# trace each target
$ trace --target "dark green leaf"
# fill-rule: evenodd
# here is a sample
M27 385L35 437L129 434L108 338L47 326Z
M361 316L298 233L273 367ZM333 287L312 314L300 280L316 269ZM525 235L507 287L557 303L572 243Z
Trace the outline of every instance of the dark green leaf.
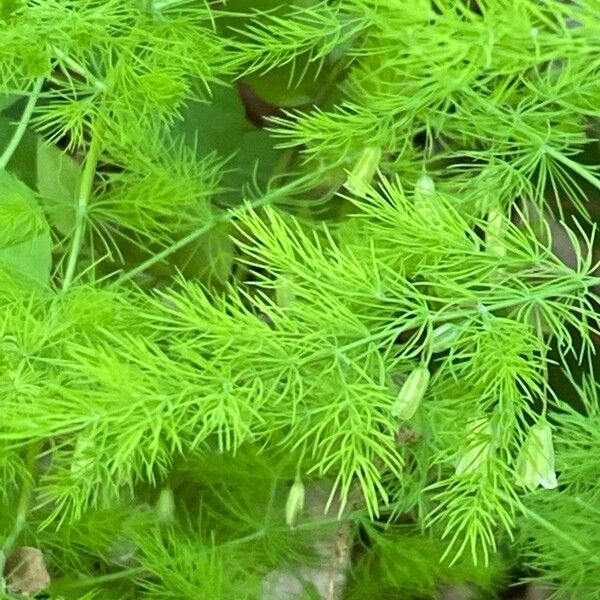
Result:
M52 261L52 243L46 222L37 204L33 191L12 174L4 170L0 170L0 229L2 236L0 243L0 265L14 277L39 285L46 286L49 280Z
M47 144L40 138L37 149L37 188L41 198L42 204L49 218L51 224L59 230L62 234L67 235L73 230L75 223L75 209L76 197L81 170L79 163L66 153L62 152L55 146Z
M232 229L231 224L227 223L213 228L209 231L192 247L185 248L174 256L175 262L187 277L199 278L209 285L224 285L230 277L234 258L234 244L230 236Z
M18 100L21 96L11 94L7 94L0 91L0 111L1 111L9 107Z
M37 135L28 129L11 158L8 164L8 169L27 185L34 188L36 184L36 167L35 162L37 139ZM19 116L10 114L7 116L0 115L0 153L7 147L15 129L14 121L18 120Z
M184 111L183 120L174 126L171 133L175 137L182 137L196 146L199 157L215 151L224 158L232 157L227 166L229 170L224 176L223 185L228 191L225 195L227 202L234 203L240 199L240 190L243 185L253 179L259 185L264 185L268 180L276 160L277 153L274 147L273 141L266 131L256 129L246 120L244 107L237 89L233 87L219 87L214 90L213 100L211 104L190 103Z

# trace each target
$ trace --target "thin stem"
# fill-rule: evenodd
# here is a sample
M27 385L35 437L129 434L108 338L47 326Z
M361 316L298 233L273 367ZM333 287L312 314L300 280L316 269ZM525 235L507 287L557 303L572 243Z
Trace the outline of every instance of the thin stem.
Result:
M244 204L238 207L223 212L201 227L191 232L182 238L122 275L117 279L116 284L120 284L129 281L156 264L162 261L175 252L200 238L212 229L219 224L234 220L237 216L239 212L243 212L271 204L280 196L286 195L297 188L301 188L303 184L314 180L314 175L311 174L292 183L277 189L272 192L258 199Z
M40 94L44 79L42 76L35 80L34 86L20 120L6 148L0 157L0 169L5 169L22 140L29 123Z
M86 578L72 583L69 585L69 589L94 586L97 586L127 578L131 578L146 574L151 575L147 569L143 567L133 567L131 568L93 577Z
M76 223L64 278L63 283L63 291L68 289L73 281L85 230L90 196L92 192L94 179L101 150L100 136L94 132L86 159L79 186L78 197L76 212Z
M547 347L544 343L545 338L544 331L544 327L542 321L542 316L538 307L533 314L535 323L536 333L540 341L540 352L541 354L539 363L544 375L544 379L543 379L545 387L549 390L549 373L548 368ZM547 393L542 396L542 410L541 414L542 420L546 418L548 410L548 395Z
M306 450L306 444L303 444L301 453L299 458L297 462L296 469L295 477L296 481L301 481L301 470Z
M186 246L210 231L218 224L232 220L236 215L236 210L229 210L216 217L201 227L193 231L160 252L157 253L142 263L120 276L116 283L120 284L130 280L159 262L167 258L168 256ZM264 198L246 205L245 208L256 208L265 204Z
M600 179L595 176L583 165L569 158L562 153L551 148L547 148L546 153L556 160L576 173L595 187L595 188L600 190Z
M104 90L106 86L103 82L94 76L75 60L70 57L59 48L54 45L53 50L59 60L63 61L64 65L71 71L84 78L88 83L92 83L97 90Z
M564 533L556 526L545 519L535 512L529 509L523 507L522 509L525 515L535 521L557 538L563 540L568 545L581 554L586 556L590 556L589 547L588 549L570 536ZM594 562L598 561L597 556Z
M26 463L28 472L30 476L26 477L22 485L17 508L15 523L2 544L0 555L0 574L3 573L7 556L11 553L14 546L25 528L27 521L27 517L30 507L34 481L35 463L39 449L39 443L32 443L27 450L27 459Z
M226 212L189 234L119 277L115 283L119 284L129 281L156 264L160 262L172 254L198 239L218 224L233 220L237 214L237 208ZM316 102L318 104L324 101L334 90L344 66L339 60L331 72L319 98ZM272 175L272 180L285 176L285 172L292 162L298 150L297 146L282 153ZM306 182L314 181L314 174L279 188L274 192L275 197L295 190ZM273 203L273 198L266 196L261 199L243 205L239 210L246 210Z

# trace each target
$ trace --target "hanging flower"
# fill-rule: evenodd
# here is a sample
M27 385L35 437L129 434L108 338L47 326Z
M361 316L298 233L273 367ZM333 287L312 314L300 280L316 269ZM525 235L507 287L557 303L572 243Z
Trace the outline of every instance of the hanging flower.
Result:
M415 191L421 198L430 197L435 193L435 183L433 179L427 175L422 175L417 181L415 187Z
M488 418L483 417L473 420L468 424L466 437L467 443L467 450L460 457L456 466L456 475L463 475L472 474L481 471L484 467L490 455L491 449L492 429Z
M275 283L275 295L276 303L281 307L286 307L295 302L296 298L293 289L292 281L288 278L281 275L277 279Z
M429 383L430 373L427 367L422 365L411 372L401 388L397 398L391 409L392 415L403 420L408 420L413 417L420 405Z
M171 488L167 487L162 489L156 502L155 509L158 521L164 523L172 523L175 519L175 500L173 492Z
M486 249L489 253L501 258L506 256L506 247L503 238L505 236L506 222L505 217L496 211L491 211L488 215L488 222L486 234Z
M286 523L289 527L294 528L297 518L304 508L305 492L305 488L301 479L297 477L290 489L287 500L285 510L285 517Z
M530 490L534 490L540 485L547 489L554 489L558 486L555 470L554 450L550 425L544 419L531 427L519 454L516 470L517 480L520 485Z
M373 146L368 146L363 150L346 183L347 188L353 193L357 195L361 195L365 193L378 168L382 156L382 152L381 148Z
M447 350L460 338L462 331L461 327L453 323L444 323L433 330L431 342L431 353L439 353Z

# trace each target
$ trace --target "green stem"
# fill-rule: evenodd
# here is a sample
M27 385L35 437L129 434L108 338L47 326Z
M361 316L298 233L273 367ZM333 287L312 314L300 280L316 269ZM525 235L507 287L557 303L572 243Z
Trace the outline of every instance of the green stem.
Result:
M27 450L27 458L26 463L29 476L24 481L22 485L17 508L16 518L13 526L2 544L0 555L0 574L3 573L7 556L11 553L17 541L25 528L33 491L35 474L35 463L39 449L39 443L32 443Z
M547 148L546 153L556 160L576 173L595 187L595 188L600 190L600 179L592 174L585 166L569 158L560 152L551 148Z
M360 338L342 346L337 347L333 352L345 352L362 347L374 342L378 342L389 338L388 342L393 340L406 328L406 324L401 317L398 320L392 323L382 330L372 334L364 338ZM432 324L441 324L464 318L469 315L463 309L453 312L449 312L429 315ZM487 309L491 312L499 311L505 309L517 307L527 299L516 298L488 305ZM333 351L328 348L306 359L306 363L312 363L330 357ZM552 291L541 295L540 299L560 295L561 291L553 290ZM562 290L565 294L570 292L579 290L581 288L573 286ZM475 308L474 311L479 310Z
M44 79L42 76L35 80L34 86L20 120L10 140L8 145L0 157L0 169L5 169L19 145L23 137L31 119L32 114L40 94Z
M82 579L69 585L69 589L85 587L97 586L127 578L132 578L141 575L147 574L151 575L147 569L143 567L133 567L131 568L93 577Z
M559 528L545 519L535 512L529 509L523 507L523 512L526 516L535 521L558 539L560 539L566 544L584 556L590 556L589 548L587 548L567 534L562 532ZM594 562L598 561L596 556Z
M170 255L188 245L213 229L217 224L231 220L235 217L235 211L228 211L218 216L201 227L191 232L168 247L154 255L134 268L120 276L116 283L120 284L130 280L159 262L165 259ZM266 203L262 200L250 203L246 207L256 208Z
M201 227L191 232L187 235L120 276L116 282L117 285L131 280L141 273L167 258L167 257L203 236L212 229L219 224L234 220L237 216L239 212L244 212L248 210L252 210L272 203L281 196L285 196L292 191L302 188L302 185L314 180L314 174L309 175L280 188L278 188L271 193L251 202L247 202L238 207L223 212Z
M57 58L62 61L69 70L83 78L94 86L98 90L105 90L105 84L100 80L94 76L80 64L65 53L58 47L54 46L53 50Z
M67 261L67 265L63 282L63 291L68 289L72 283L75 275L75 271L81 248L86 225L89 202L91 195L99 157L101 150L100 136L95 132L92 138L79 185L76 213L76 223L71 246Z
M120 284L131 280L140 274L201 237L213 228L219 224L233 220L237 215L238 210L244 210L251 209L273 203L273 198L268 195L260 199L246 204L237 209L233 209L225 212L198 229L193 231L168 247L122 275L117 279L116 283ZM322 103L332 92L344 67L343 61L338 61L330 73L326 83L316 103ZM281 155L273 173L273 179L284 177L299 148L295 147L284 151ZM314 181L314 173L288 185L283 185L273 192L274 196L284 195L301 187L305 182Z

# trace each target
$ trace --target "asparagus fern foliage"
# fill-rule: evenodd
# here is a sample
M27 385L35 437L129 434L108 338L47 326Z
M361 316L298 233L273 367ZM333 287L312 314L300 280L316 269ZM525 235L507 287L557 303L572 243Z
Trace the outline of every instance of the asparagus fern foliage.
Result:
M490 598L516 564L523 578L542 582L570 598L600 598L599 396L597 379L600 183L598 138L600 3L523 0L305 0L273 2L165 0L6 0L0 3L0 341L2 594L17 598L26 585L6 567L19 547L41 548L49 573L51 598L265 598L268 575L285 564L314 564L314 533L335 532L339 518L349 524L355 552L344 598L433 596L443 582L474 583ZM251 125L243 90L270 110L267 129ZM313 485L327 489L320 515L309 515L302 501Z

